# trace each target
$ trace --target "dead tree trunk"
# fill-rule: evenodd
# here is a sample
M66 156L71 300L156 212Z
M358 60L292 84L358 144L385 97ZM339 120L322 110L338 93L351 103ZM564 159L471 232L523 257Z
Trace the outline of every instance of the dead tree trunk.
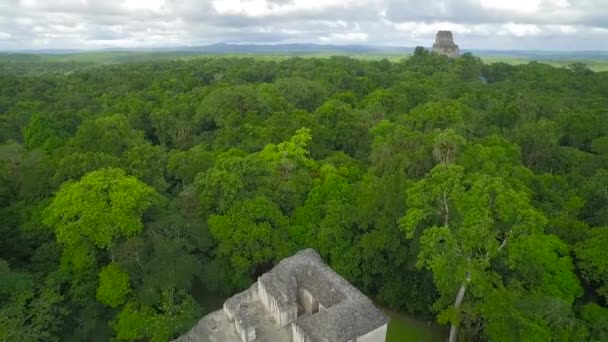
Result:
M465 280L461 285L457 294L454 304L455 311L457 311L463 300L465 293L467 285L470 283L471 279L470 273L468 271ZM451 326L449 338L448 342L456 342L457 338L458 328L458 326L453 322Z

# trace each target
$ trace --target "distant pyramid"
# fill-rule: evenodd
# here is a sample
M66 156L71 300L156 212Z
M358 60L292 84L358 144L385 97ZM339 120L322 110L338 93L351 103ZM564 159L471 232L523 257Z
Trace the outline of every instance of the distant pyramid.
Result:
M445 55L451 58L459 58L459 47L455 44L453 40L453 36L451 31L438 31L434 45L432 51L439 54Z

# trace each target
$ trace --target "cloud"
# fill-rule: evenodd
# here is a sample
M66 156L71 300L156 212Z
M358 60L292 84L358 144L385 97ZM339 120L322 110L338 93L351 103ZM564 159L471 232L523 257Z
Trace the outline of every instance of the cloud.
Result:
M572 25L608 27L608 1L602 0L453 0L431 1L405 0L388 0L387 18L394 21L447 21L470 24L481 23L500 23L513 22L519 24L554 25Z
M397 45L404 46L431 45L438 29L449 29L453 31L458 44L463 48L572 50L579 49L608 49L608 1L602 0L320 0L0 0L0 49L6 50L46 48L154 47L210 44L221 42L246 43L311 43Z
M367 41L369 36L367 33L359 32L350 32L348 33L330 33L329 35L320 37L320 40L324 42L363 42Z

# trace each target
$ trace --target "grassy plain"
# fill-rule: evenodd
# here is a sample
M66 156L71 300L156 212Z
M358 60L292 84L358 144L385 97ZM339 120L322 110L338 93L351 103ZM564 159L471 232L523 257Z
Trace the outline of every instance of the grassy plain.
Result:
M187 51L168 52L148 51L94 51L90 52L57 54L28 54L0 53L0 69L14 68L18 70L28 64L28 69L34 73L43 72L43 65L54 65L50 70L64 70L68 71L101 65L166 60L188 60L204 58L250 58L279 61L294 57L309 58L329 58L333 56L347 56L353 58L368 60L374 60L387 59L393 63L410 57L410 54L393 52L379 53L346 53L341 51L265 53L206 53ZM536 61L558 67L565 67L577 61L588 65L595 72L608 71L608 57L591 58L584 55L580 58L554 56L548 55L538 59L529 56L503 54L495 55L484 53L479 56L486 64L500 62L516 65ZM31 64L39 64L40 68L31 69Z
M608 71L608 59L590 59L583 58L579 59L546 59L538 60L538 62L548 64L556 68L566 67L571 64L576 63L583 63L589 66L590 69L596 72ZM485 64L490 64L500 62L515 65L531 63L534 59L525 57L513 56L481 56L481 58Z

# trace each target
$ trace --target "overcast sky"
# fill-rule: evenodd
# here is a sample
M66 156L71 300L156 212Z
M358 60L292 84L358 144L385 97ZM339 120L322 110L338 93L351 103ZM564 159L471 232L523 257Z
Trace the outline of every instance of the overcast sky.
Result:
M201 45L217 43L309 43L414 46L431 46L437 29L452 29L457 44L466 49L608 50L608 0L0 0L0 50L64 48L88 49L114 47L153 47Z

